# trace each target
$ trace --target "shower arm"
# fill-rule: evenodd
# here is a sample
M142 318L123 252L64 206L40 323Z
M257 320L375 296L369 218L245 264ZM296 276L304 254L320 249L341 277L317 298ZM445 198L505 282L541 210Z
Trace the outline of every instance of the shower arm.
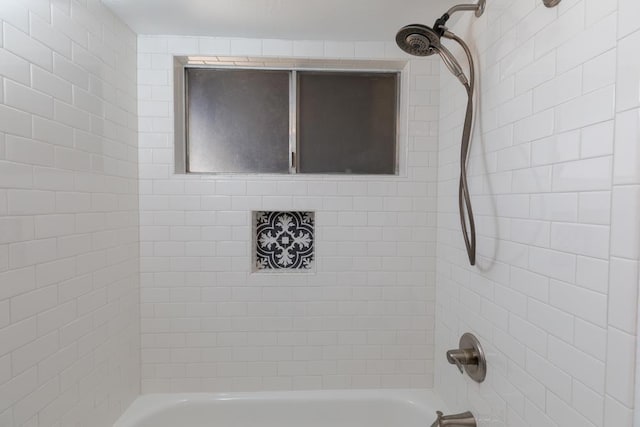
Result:
M454 13L460 11L473 11L477 13L481 13L484 9L486 0L482 0L475 4L464 4L456 5L451 8L445 13L450 16Z
M441 32L441 35L446 30L445 25L450 18L452 14L461 11L474 11L476 17L480 17L484 12L486 4L486 0L480 0L475 4L464 4L456 5L450 8L441 18L437 19L434 25L434 29Z

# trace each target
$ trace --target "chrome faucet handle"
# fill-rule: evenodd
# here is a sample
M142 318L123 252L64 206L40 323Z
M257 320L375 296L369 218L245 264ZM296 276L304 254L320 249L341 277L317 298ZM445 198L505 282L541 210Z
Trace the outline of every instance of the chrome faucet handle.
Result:
M447 350L446 355L447 361L451 364L455 364L456 366L459 370L461 374L465 372L464 371L462 364L459 360L456 354L459 350Z
M455 364L461 373L464 373L464 366L471 365L478 365L478 354L472 349L459 349L457 350L450 350L446 352L447 361L451 364Z
M469 333L465 333L460 340L458 349L448 350L446 356L448 363L456 365L461 374L466 372L475 382L483 382L486 376L486 367L487 367L485 354L482 347L476 337Z

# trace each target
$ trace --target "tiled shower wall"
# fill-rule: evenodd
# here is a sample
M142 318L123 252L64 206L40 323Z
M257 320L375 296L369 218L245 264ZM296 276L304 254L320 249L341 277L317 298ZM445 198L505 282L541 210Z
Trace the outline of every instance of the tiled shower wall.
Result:
M172 55L191 55L365 59L397 58L399 51L393 43L298 42L271 40L140 36L139 41L140 190L143 392L401 387L431 387L433 366L436 171L438 68L433 60L410 62L405 81L404 95L409 95L409 125L401 130L405 145L400 177L258 176L175 175L173 159ZM312 274L251 274L251 210L299 210L316 212L316 272Z
M5 133L0 133L0 426L68 427L109 426L139 393L139 320L136 76L136 36L96 0L5 0L0 7L0 128Z
M638 20L639 7L636 0L606 1L564 0L558 8L548 9L538 0L490 1L482 19L466 16L452 28L470 42L479 60L479 112L470 163L470 179L478 228L478 266L472 269L466 261L457 217L457 160L465 94L454 79L442 70L439 151L436 337L436 356L455 346L461 333L470 330L478 335L489 355L488 380L480 386L461 376L440 357L436 358L436 387L454 409L476 411L483 426L632 426L634 400L634 365L638 277L640 185L638 100L640 73Z

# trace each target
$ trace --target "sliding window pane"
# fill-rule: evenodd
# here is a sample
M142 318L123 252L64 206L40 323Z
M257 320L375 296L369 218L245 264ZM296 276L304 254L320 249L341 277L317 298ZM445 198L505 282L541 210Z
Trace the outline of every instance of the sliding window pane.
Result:
M396 174L397 117L398 111L397 93L398 81L398 73L327 72L298 72L298 172L304 173L381 174Z
M187 163L189 172L204 173L289 173L289 91L290 71L249 70L228 70L188 68L186 72L187 98Z

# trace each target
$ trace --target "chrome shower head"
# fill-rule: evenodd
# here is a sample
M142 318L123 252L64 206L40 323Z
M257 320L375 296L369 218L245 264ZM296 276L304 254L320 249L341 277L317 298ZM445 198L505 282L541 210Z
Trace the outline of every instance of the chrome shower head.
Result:
M402 50L411 55L423 57L429 56L435 54L439 54L447 67L460 81L464 85L468 84L468 80L465 76L461 66L448 49L440 43L441 36L450 37L450 33L444 29L441 34L429 27L419 24L413 24L404 27L396 34L396 42Z
M476 16L479 17L484 13L486 0L478 0L477 4L462 4L451 7L442 17L436 20L433 28L420 24L416 24L408 25L400 29L396 36L396 43L402 50L411 55L418 56L429 56L439 52L441 47L440 38L447 33L446 23L452 14L461 11L474 11ZM544 0L547 1L560 1L558 0Z
M431 28L420 24L410 24L400 29L396 36L396 43L402 50L411 55L418 56L429 56L437 53L440 46L440 35Z

